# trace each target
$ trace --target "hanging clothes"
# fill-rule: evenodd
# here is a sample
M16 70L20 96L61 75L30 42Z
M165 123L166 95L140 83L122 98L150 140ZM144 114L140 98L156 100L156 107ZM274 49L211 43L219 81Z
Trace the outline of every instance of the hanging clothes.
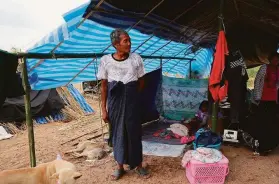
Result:
M227 42L225 36L225 32L220 30L216 46L216 50L209 79L209 90L214 101L218 101L222 100L226 97L227 93L227 88L228 84L226 80L224 80L223 75L223 74L225 67L225 56L228 55L228 51Z
M269 73L267 68L268 68L266 64L265 64L261 66L257 74L255 79L254 86L253 100L255 101L254 103L258 104L260 100L264 100L267 101L265 99L270 97L266 97L270 95L266 94L267 92L268 94L268 90L265 90L264 98L263 95L264 88L267 88L272 82L266 83L267 80L265 79L269 78L272 79L272 75L270 71ZM275 78L274 77L276 74L275 75L273 74L273 83L274 83L273 90L274 90L273 93L274 93L276 87L278 90L279 84L278 85L279 80ZM278 67L277 71L277 77L279 77L279 69ZM274 101L274 98L271 100ZM274 81L277 80L277 82ZM270 101L269 99L268 101Z
M271 69L271 67L267 67L263 89L261 100L264 101L277 101L277 84L276 86L278 79L278 70L277 68L274 70ZM277 71L275 70L277 69Z
M257 73L254 83L254 87L253 98L255 103L259 103L257 102L260 101L262 97L263 88L264 84L264 80L266 73L267 65L265 64L261 66Z
M226 58L226 65L224 73L225 77L228 81L229 84L228 89L228 100L230 103L230 111L231 121L236 124L239 120L239 116L242 115L245 110L246 95L247 91L247 87L248 75L246 69L246 65L242 56L241 52L238 50L234 50L230 52L230 53Z
M17 55L16 55L0 50L0 107L2 106L4 102L7 97L11 98L20 96L24 95L24 90L22 86L20 76L16 73L18 64L18 59Z

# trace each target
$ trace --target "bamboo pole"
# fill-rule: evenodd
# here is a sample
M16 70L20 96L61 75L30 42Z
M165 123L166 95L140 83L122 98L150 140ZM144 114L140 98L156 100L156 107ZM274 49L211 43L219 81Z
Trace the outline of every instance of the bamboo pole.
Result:
M213 132L216 132L217 128L218 116L217 118L218 114L218 101L216 102L214 102L212 108L212 127L211 127Z
M218 109L219 101L217 101L213 103L212 110L212 131L215 132L216 132L217 128L218 118ZM219 31L222 31L224 29L223 26L223 14L224 4L224 0L220 0L220 7L219 22Z
M223 16L224 4L224 0L220 0L220 7L219 22L219 31L220 31L224 30L223 23Z
M25 53L21 52L23 53L17 53L18 57L23 58L23 57L33 59L57 59L76 58L95 58L93 59L99 58L105 55L105 53L57 53L53 55L54 54L46 53ZM182 57L164 56L150 56L142 55L140 56L144 59L167 59L172 60L170 59L185 60L193 60L193 58Z
M23 84L25 92L24 100L25 104L26 123L27 124L28 132L29 147L30 157L30 165L31 167L35 167L36 165L35 146L34 136L33 125L31 110L30 93L30 87L29 85L27 71L26 58L23 58L23 80Z
M160 58L160 68L161 70L160 81L158 89L159 90L161 91L157 94L160 94L160 99L161 97L160 104L160 109L161 113L160 111L161 116L164 116L163 103L163 94L162 89L163 75L163 60L164 59Z

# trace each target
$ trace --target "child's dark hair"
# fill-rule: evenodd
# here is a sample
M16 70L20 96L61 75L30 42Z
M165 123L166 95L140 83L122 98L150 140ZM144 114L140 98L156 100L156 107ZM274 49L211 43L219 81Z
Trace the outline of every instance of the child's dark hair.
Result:
M202 101L199 107L199 110L203 109L202 108L202 107L206 107L208 110L209 104L210 103L206 100Z

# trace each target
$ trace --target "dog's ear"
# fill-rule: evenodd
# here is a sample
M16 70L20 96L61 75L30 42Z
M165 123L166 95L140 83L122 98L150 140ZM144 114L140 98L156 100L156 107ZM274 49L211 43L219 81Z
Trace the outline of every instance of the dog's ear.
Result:
M59 174L57 173L55 173L49 178L54 179L59 179Z
M73 176L73 177L76 181L78 179L83 175L81 173L77 172L75 172Z

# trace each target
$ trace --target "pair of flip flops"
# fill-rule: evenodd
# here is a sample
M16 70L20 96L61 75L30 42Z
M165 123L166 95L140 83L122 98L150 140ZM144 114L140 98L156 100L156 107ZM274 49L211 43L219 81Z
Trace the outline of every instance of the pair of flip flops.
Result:
M117 169L112 175L112 179L114 180L118 180L127 172L123 169ZM149 176L150 176L148 171L144 168L140 167L142 168L136 168L135 171L140 177L149 178Z

